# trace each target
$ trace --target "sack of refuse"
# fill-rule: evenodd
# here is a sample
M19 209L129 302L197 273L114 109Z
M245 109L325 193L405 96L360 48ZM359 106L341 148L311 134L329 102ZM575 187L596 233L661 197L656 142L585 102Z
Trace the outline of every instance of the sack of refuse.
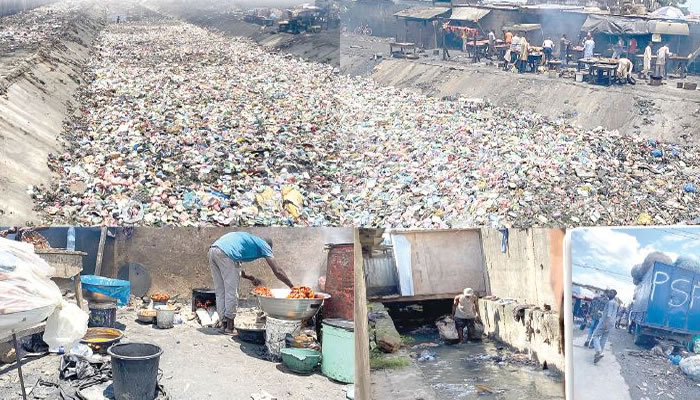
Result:
M34 247L30 244L0 238L0 316L0 338L9 336L11 332L29 328L40 323L52 313L55 307L61 303L62 295L58 286L49 278L55 274L55 269L47 264L43 259L34 253Z
M655 262L659 262L670 265L673 263L671 258L665 254L660 252L652 252L647 255L642 263L639 268L635 269L633 267L633 281L635 285L640 283L644 278L644 277L649 270L654 264Z
M677 259L673 265L687 270L689 270L695 273L700 273L700 263L697 261L689 257L681 255Z
M450 316L444 316L440 318L435 322L439 332L441 339L447 342L456 341L459 339L457 330L454 319Z
M700 355L695 355L697 356L692 356L684 359L679 363L681 370L688 376L692 379L696 381L700 381Z
M485 330L483 323L478 319L476 319L474 323L474 327L473 334L470 335L469 339L481 339L484 334L484 330Z
M55 310L49 317L47 321L43 336L43 340L49 345L49 351L56 352L62 347L65 349L69 349L87 334L89 315L80 309L76 304L67 302L62 300Z

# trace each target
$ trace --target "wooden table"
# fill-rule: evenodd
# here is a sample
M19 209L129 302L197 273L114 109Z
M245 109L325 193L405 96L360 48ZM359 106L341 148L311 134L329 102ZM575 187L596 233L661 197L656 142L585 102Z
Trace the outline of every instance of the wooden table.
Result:
M555 59L553 60L548 60L547 62L548 70L559 70L561 67L562 61L560 60Z
M596 57L591 58L582 58L577 60L577 71L581 71L585 65L589 68L593 65L598 64L604 64L617 66L619 61L615 59Z
M394 47L397 47L402 53L406 53L405 49L406 50L410 50L413 54L416 54L417 48L415 44L416 43L408 42L392 42L388 45L390 45L390 54L394 54Z
M609 86L614 82L615 78L615 73L617 69L617 65L611 65L607 63L598 63L590 66L591 78L595 80L593 83Z
M51 278L64 279L72 279L77 304L82 310L82 287L80 275L82 271L82 257L88 254L84 252L50 248L52 249L43 249L35 250L35 253L48 263L51 267L55 268L55 273Z

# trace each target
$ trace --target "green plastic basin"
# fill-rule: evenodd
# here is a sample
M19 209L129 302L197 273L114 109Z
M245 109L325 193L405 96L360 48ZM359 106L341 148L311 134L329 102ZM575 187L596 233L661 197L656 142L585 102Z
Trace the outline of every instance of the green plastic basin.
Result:
M295 373L308 375L312 373L314 369L319 363L321 359L321 353L317 350L302 348L285 348L280 351L283 364L290 370Z

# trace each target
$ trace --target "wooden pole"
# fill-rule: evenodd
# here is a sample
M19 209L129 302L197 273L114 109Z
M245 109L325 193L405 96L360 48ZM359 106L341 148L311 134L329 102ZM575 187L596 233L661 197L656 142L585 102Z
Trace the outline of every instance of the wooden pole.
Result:
M106 237L107 235L107 227L102 227L101 230L97 256L96 259L96 264L95 268L94 275L101 276L102 263L103 259L103 255Z
M27 400L27 397L23 377L21 366L21 361L20 350L17 339L16 335L13 331L12 337L13 343L15 350L15 354L17 362L17 366L22 394L22 399Z
M368 312L367 307L366 286L362 253L359 229L354 228L354 278L355 282L354 289L354 311L355 321L354 325L355 345L355 399L362 400L371 400L371 388L369 352Z

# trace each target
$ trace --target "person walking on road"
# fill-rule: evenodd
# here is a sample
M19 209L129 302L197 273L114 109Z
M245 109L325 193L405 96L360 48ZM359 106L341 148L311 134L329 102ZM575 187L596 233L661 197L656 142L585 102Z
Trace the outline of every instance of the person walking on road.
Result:
M613 288L607 291L608 299L609 299L603 311L603 315L599 323L594 332L592 341L596 351L593 361L595 365L603 357L602 353L610 331L615 325L617 317L618 305L615 299L617 293Z
M591 338L596 327L602 315L602 312L607 302L607 291L594 298L591 303L588 316L590 321L588 336L583 346L592 348Z

